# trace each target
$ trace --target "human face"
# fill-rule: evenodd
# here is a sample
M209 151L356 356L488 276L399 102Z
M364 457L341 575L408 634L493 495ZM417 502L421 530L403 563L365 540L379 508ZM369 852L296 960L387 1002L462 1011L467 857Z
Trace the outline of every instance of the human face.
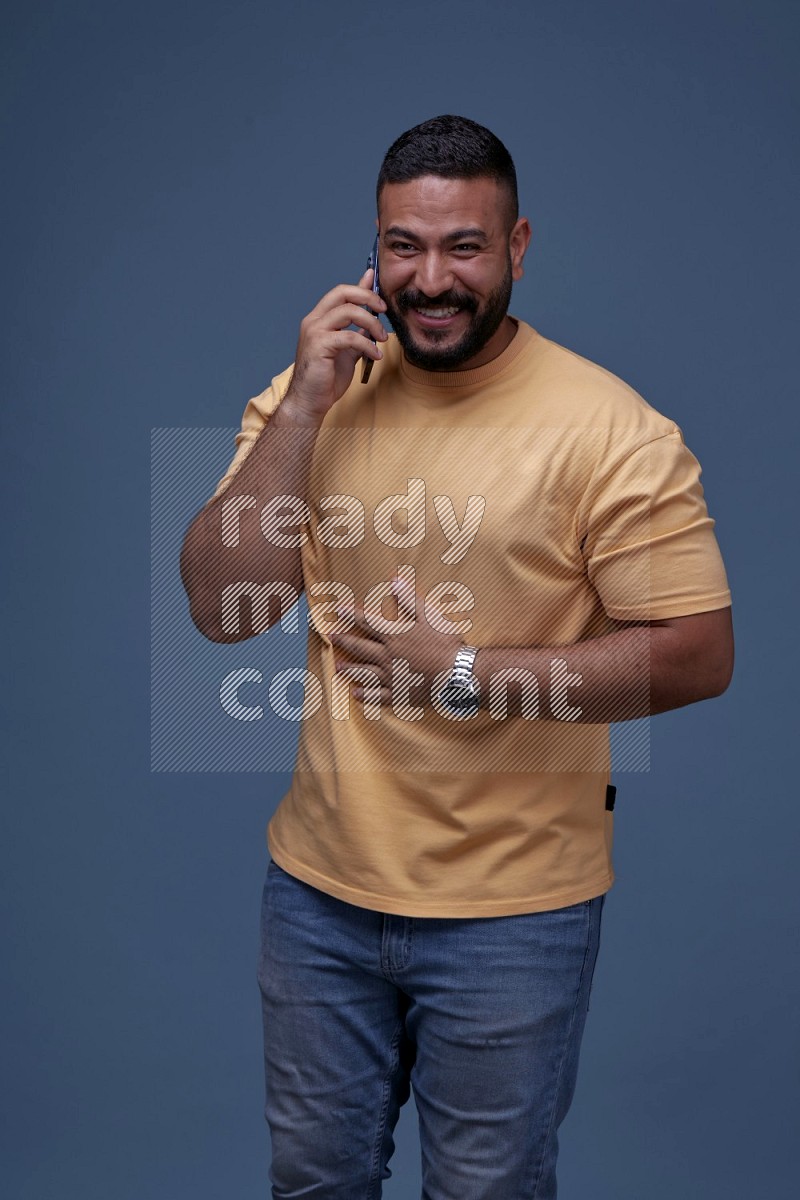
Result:
M379 206L380 256L380 292L387 306L387 315L410 364L432 371L471 369L493 360L510 343L516 328L507 315L513 281L522 277L522 260L531 236L526 218L519 219L509 230L508 192L492 178L450 179L428 175L400 184L388 184L382 189Z

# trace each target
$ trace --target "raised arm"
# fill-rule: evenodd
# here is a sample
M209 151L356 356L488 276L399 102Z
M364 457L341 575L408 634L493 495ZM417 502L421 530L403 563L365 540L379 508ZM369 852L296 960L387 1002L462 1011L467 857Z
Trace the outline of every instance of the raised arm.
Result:
M254 636L278 621L283 604L259 602L276 588L299 599L303 585L299 532L314 447L324 416L349 387L358 360L364 355L378 360L383 352L361 330L383 342L388 337L378 318L364 311L363 304L382 312L385 303L369 289L372 272L367 270L357 285L342 284L327 293L301 324L293 374L287 393L267 422L227 488L202 508L186 532L181 557L181 575L195 626L209 639L218 642L238 642ZM280 537L264 537L262 519L280 528ZM251 603L240 606L240 591L249 596ZM355 331L347 328L351 323L361 327Z

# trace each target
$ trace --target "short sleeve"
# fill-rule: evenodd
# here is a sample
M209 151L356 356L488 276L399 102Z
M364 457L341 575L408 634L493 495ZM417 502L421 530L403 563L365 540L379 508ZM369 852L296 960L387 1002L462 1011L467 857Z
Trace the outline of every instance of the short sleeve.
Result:
M581 516L581 543L588 574L608 615L618 620L659 620L728 607L731 601L725 569L703 493L700 464L686 446L680 430L674 425L672 431L637 448L611 467L597 472L585 496Z
M209 504L225 491L250 451L261 432L285 395L292 377L293 365L273 379L270 385L259 395L249 400L243 414L240 431L236 435L235 440L236 450L225 474L217 485L214 493L208 502Z

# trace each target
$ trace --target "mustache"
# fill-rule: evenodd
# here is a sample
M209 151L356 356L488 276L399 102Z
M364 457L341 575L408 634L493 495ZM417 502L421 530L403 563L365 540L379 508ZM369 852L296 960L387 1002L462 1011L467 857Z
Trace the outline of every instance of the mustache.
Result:
M394 299L396 305L403 313L413 308L442 308L453 307L472 312L476 311L477 305L472 297L450 291L433 298L413 289L407 289L398 293Z

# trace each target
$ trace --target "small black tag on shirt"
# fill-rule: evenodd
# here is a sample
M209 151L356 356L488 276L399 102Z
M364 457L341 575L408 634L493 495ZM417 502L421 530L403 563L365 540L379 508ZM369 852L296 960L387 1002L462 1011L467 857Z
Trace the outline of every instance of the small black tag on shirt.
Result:
M615 786L608 784L606 790L606 802L605 807L607 811L613 811L615 803L616 792L617 790Z

